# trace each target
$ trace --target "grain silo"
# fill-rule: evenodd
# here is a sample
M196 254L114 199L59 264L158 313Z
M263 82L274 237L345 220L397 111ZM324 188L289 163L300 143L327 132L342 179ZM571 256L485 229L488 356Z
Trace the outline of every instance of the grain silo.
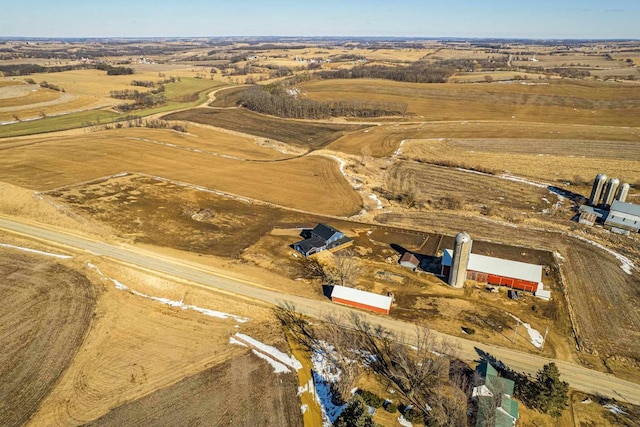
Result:
M627 198L630 187L631 186L627 183L623 183L619 188L618 192L615 199L621 202L626 202L626 198Z
M467 269L471 252L472 240L466 232L462 232L455 236L454 248L451 267L449 274L449 285L455 288L463 288L467 275Z
M603 199L602 204L605 208L609 208L614 201L616 192L620 183L617 178L610 178L607 184Z
M599 204L602 194L607 178L606 174L598 174L595 178L590 198L589 199L589 205L595 206Z

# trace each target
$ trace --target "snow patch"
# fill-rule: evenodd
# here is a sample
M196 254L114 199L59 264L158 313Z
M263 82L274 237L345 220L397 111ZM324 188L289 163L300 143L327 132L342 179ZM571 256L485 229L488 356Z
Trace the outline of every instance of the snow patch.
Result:
M554 256L560 260L564 261L565 259L559 252L555 251L554 254Z
M319 347L313 353L311 359L313 367L312 372L315 389L316 398L321 408L323 427L331 427L347 405L335 405L332 400L331 385L339 380L341 373L336 367L332 365L329 355L333 351L333 347L321 342Z
M607 404L602 406L607 409L612 413L617 414L626 414L628 413L618 406L614 404Z
M229 343L231 344L238 345L246 347L248 347L246 344L236 339L232 336L229 339Z
M247 335L239 333L236 333L234 336L246 343L266 354L267 354L279 362L296 370L302 369L302 365L294 356L290 356L274 347L263 343Z
M520 323L527 331L529 335L531 343L538 348L542 348L544 341L542 334L536 329L532 328L530 324L524 322L517 317L511 314L509 314L511 317L520 322Z
M0 247L8 248L36 254L52 257L60 259L70 259L74 256L51 253L23 247L8 244L0 243Z
M368 197L374 201L376 202L377 208L378 209L383 209L383 205L379 198L374 194L373 193L368 196Z
M204 308L197 306L184 304L184 301L178 301L160 297L152 296L132 289L113 278L106 278L99 268L91 263L87 263L88 267L94 269L99 273L101 277L105 278L113 283L118 290L128 291L134 295L153 300L172 307L180 308L184 310L193 310L205 315L212 317L223 319L231 318L240 323L245 323L250 319L243 317L234 315L227 313Z
M254 349L252 349L252 351L255 355L264 360L268 362L273 368L275 373L289 373L291 372L288 367L281 363L262 353Z
M409 421L405 419L403 415L400 415L400 416L398 419L399 424L404 427L413 427L413 424Z
M308 405L307 404L303 404L302 406L301 404L301 411L303 415L308 409Z

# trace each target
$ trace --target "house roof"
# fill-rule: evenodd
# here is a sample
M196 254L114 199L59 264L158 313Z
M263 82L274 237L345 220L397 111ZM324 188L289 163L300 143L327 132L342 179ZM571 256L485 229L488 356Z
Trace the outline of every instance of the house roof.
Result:
M325 246L327 242L320 238L316 237L312 237L307 239L306 239L296 243L298 245L299 245L303 252L307 253L310 250L314 248L320 248Z
M542 281L542 266L538 265L480 255L471 253L469 257L469 261L467 269L479 272L538 283ZM442 264L446 266L451 266L452 262L452 250L445 249L442 260Z
M389 310L392 303L392 297L359 290L357 289L336 285L334 285L331 295L331 298L338 298L344 300L356 302L365 305L382 309Z
M517 419L519 418L519 409L518 402L508 396L504 395L503 394L500 407L512 417L512 418Z
M311 231L312 235L316 236L325 240L328 240L337 233L341 233L338 230L328 225L323 223L318 223L315 228Z

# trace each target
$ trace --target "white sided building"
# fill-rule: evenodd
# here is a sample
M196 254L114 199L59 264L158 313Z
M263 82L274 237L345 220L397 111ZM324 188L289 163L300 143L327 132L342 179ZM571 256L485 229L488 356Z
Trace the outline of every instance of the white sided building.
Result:
M497 285L507 286L519 290L529 291L535 293L542 281L542 266L538 265L492 257L470 253L468 263L466 270L466 278L470 280ZM442 275L448 277L453 260L453 253L450 249L445 249L442 260Z
M343 286L335 285L332 290L331 297L332 301L338 303L368 310L384 314L389 314L393 299L394 297L377 294Z

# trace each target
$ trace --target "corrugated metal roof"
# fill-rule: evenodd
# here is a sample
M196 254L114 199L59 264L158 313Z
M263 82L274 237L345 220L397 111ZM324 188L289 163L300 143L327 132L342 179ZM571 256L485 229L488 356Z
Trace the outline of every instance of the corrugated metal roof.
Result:
M542 266L538 265L480 255L471 253L469 259L469 263L467 269L479 272L538 283L542 281ZM445 249L442 261L442 265L451 266L452 256L452 250Z
M331 296L333 298L335 297L341 299L351 301L386 310L390 310L392 302L392 297L377 294L343 286L335 285L333 288Z
M609 210L613 213L615 211L638 217L640 218L640 205L632 204L633 203L622 202L617 200L613 202Z

